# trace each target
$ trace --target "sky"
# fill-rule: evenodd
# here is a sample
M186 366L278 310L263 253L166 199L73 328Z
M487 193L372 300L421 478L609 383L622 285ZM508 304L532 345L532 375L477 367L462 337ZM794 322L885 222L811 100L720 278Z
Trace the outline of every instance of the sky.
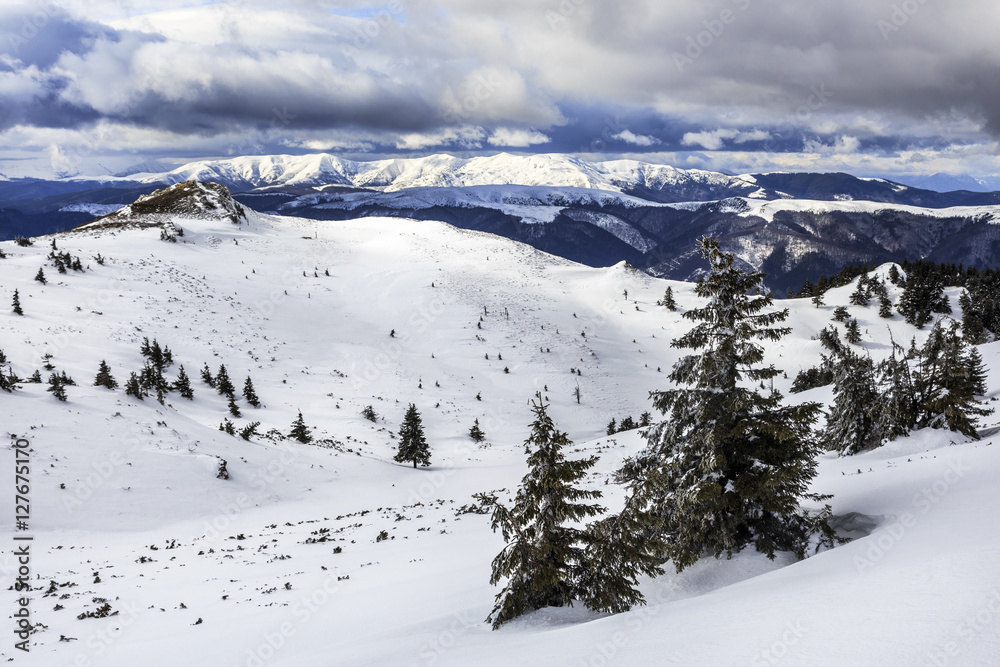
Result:
M5 3L0 6L0 173L7 177L97 175L239 155L327 152L357 160L434 154L571 153L591 160L626 158L734 173L774 171L838 171L912 181L938 173L1000 181L1000 6L993 0L812 0L506 0L497 4L471 0L377 0L373 3L314 0L225 1L61 0Z

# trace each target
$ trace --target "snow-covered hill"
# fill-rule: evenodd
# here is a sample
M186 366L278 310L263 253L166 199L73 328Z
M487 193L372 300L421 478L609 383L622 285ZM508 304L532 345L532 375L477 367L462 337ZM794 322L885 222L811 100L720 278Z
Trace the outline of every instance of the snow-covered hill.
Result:
M537 611L495 633L483 622L493 603L489 563L502 545L483 516L462 511L476 491L513 491L523 473L530 398L540 392L557 424L574 439L571 456L601 455L592 483L612 509L622 498L608 475L643 443L637 432L603 435L608 420L649 411L648 391L662 388L678 352L669 342L691 326L680 313L698 302L688 284L653 278L626 265L591 269L502 238L437 222L382 218L319 222L211 206L144 212L130 210L25 248L5 241L0 267L4 299L17 288L25 316L0 312L0 347L22 379L49 364L77 380L62 404L36 383L0 397L2 431L31 441L31 520L32 552L31 653L0 646L3 655L29 665L583 665L779 665L989 664L1000 652L1000 535L991 509L1000 503L1000 452L990 435L977 443L944 431L923 431L866 454L848 458L822 457L814 491L835 494L831 505L858 540L799 562L744 553L642 583L649 605L610 618L579 608ZM143 366L139 348L145 337L165 346L193 379L193 401L169 393L165 405L90 385L103 359L120 383ZM821 348L814 337L854 288L831 289L821 309L804 300L787 301L793 334L769 348L769 359L788 374L775 383L785 391L798 371L816 363ZM419 407L431 447L432 467L416 470L392 462L396 431L409 402ZM899 341L926 336L895 317L887 322L872 308L849 307L865 332L864 345L876 359L887 353L888 326ZM239 401L242 418L230 418L225 399L197 378L206 363L214 373L224 363L238 389L249 374L263 403L259 410ZM16 578L13 523L7 521L0 567L5 591ZM53 238L59 251L81 258L87 271L61 274L47 258ZM262 424L249 442L217 430L225 418ZM300 411L318 441L310 446L282 437ZM1000 391L1000 343L980 348L991 370L990 391ZM217 190L184 183L182 200L225 202ZM682 310L673 313L655 305L669 284ZM789 399L827 401L830 390L822 387ZM488 441L478 446L466 434L477 418ZM115 616L77 619L108 604ZM370 404L379 417L373 424L360 414ZM15 593L8 590L3 601L13 614ZM223 459L230 479L216 478ZM49 282L32 280L42 266Z

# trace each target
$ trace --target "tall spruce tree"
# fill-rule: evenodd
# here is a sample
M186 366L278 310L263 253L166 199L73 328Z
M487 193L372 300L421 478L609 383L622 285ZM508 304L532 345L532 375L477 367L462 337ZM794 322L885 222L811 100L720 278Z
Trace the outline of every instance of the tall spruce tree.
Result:
M39 269L34 278L34 280L39 282L43 284L43 285L47 283L47 280L45 276L43 268L39 268Z
M878 406L879 395L876 384L875 364L869 356L861 356L845 348L833 363L834 373L834 398L821 439L825 449L838 452L842 455L851 455L877 446L883 441Z
M201 372L201 380L214 389L216 386L216 382L207 363L205 363Z
M243 389L243 395L249 405L255 408L260 408L260 402L255 390L252 380L249 375L245 381Z
M908 435L915 428L919 410L913 375L909 360L902 347L892 339L892 354L879 364L878 375L878 397L876 405L881 432L886 439L891 440Z
M588 608L605 613L621 613L646 602L638 586L639 575L656 576L663 573L661 554L666 550L661 534L650 527L660 525L660 519L645 499L657 495L658 490L642 488L657 483L653 475L630 482L624 507L619 513L603 518L588 525L584 535L585 550L582 570L579 581L580 595Z
M105 360L100 361L99 370L95 378L94 386L100 386L109 389L114 389L119 385L112 375L109 367Z
M869 302L869 297L866 288L867 282L864 276L859 277L857 286L850 296L849 300L852 305L863 306L867 306Z
M529 470L522 480L512 508L508 509L493 496L479 495L485 506L492 506L492 529L501 531L507 544L493 561L491 582L494 586L506 578L507 582L497 595L494 608L489 617L494 629L528 612L545 607L572 606L573 600L588 597L580 585L586 565L582 530L566 525L599 514L603 508L583 501L601 497L600 491L580 489L575 486L596 462L597 456L572 461L565 458L562 450L572 444L567 434L556 429L545 404L532 402L535 417L531 433L525 443Z
M430 454L423 430L420 416L414 404L410 403L399 431L399 440L398 451L393 460L400 462L412 462L415 469L418 464L425 466L430 465Z
M937 321L921 351L919 370L916 382L918 396L921 403L921 413L917 421L917 427L947 428L978 440L978 418L993 413L992 409L983 407L975 397L985 392L985 372L980 354L960 335L960 328L957 322L951 321L947 328Z
M292 426L289 436L303 443L308 443L312 442L312 436L309 429L306 425L301 411L299 411L296 420L294 420Z
M136 398L142 401L145 395L141 385L139 376L135 372L131 372L129 377L125 385L125 394Z
M860 344L862 338L859 324L856 319L851 319L846 322L845 329L845 340L851 344Z
M178 392L182 397L193 401L193 389L190 382L190 379L186 373L183 365L179 365L177 378L172 386L174 390Z
M887 291L884 287L879 294L879 316L886 319L890 319L893 317L892 304Z
M23 310L19 298L19 293L16 288L13 294L12 306L12 310L15 314L23 316Z
M156 364L148 359L139 377L140 384L146 395L155 394L157 400L162 406L165 402L165 398L170 389L170 385L164 376L162 371L162 367L155 365Z
M949 314L951 310L949 299L944 292L945 284L945 278L942 272L935 266L928 263L918 263L910 268L905 281L903 292L898 300L897 308L906 321L918 328L922 328L933 319L932 313Z
M229 376L224 364L220 366L215 378L215 388L220 395L231 397L235 397L235 388Z
M55 373L52 373L49 379L47 391L52 393L59 401L63 402L67 401L67 396L64 387L64 383L61 377Z
M646 512L655 522L645 524L645 535L662 539L662 553L680 571L706 554L729 555L751 545L772 559L780 549L804 558L811 536L818 533L821 544L831 545L837 540L828 523L829 505L813 514L800 506L801 501L820 502L829 498L807 491L816 471L816 456L820 450L811 429L821 406L813 402L784 406L780 392L760 393L755 387L782 373L772 365L763 367L764 348L758 341L777 341L791 331L777 325L787 318L789 310L767 312L773 297L759 294L763 273L746 274L735 267L734 255L720 251L718 241L702 237L697 247L710 264L710 273L695 286L695 293L709 302L683 315L699 324L671 344L695 352L677 361L669 377L677 388L651 393L654 406L668 418L647 431L647 448L624 464L617 477L639 496L630 502L634 512Z

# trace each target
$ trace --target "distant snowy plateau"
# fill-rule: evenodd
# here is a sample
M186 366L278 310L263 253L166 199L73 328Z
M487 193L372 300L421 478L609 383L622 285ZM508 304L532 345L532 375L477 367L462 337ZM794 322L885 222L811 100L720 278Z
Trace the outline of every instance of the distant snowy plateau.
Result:
M7 627L0 655L18 665L119 667L196 665L262 667L541 665L992 665L1000 659L1000 447L996 447L1000 414L985 417L979 441L949 431L924 429L861 455L822 454L811 491L826 494L848 543L798 561L786 553L771 561L751 549L640 582L648 604L618 615L597 614L581 606L539 609L492 632L486 621L498 589L489 583L491 562L504 543L484 515L469 512L474 492L494 492L507 501L526 471L524 448L536 391L573 441L568 457L600 456L584 485L603 492L602 505L617 512L624 496L610 474L645 444L638 430L604 435L609 420L650 412L649 391L668 388L667 374L682 352L670 344L693 325L681 314L701 303L691 283L652 276L623 261L604 267L587 266L520 242L414 213L495 210L527 238L565 218L613 237L645 258L675 242L681 271L696 271L692 237L717 230L748 264L766 264L762 238L783 238L789 263L819 247L824 221L839 225L837 248L911 243L933 255L950 225L963 225L971 248L992 236L993 204L952 209L907 203L817 202L770 196L761 179L654 170L632 162L585 166L551 158L544 183L515 158L497 158L494 171L465 162L361 166L321 157L313 165L248 158L129 180L182 183L71 231L33 239L33 245L0 242L0 348L17 377L63 372L76 381L61 403L42 385L24 381L13 393L0 392L0 423L8 441L6 509L0 570ZM889 339L923 342L929 331L848 303L854 284L828 290L820 308L805 299L780 300L793 333L768 346L766 360L785 372L773 382L789 401L831 401L830 386L789 394L794 375L820 361L818 335L838 305L847 306L864 334L860 349L878 361L890 353ZM193 400L170 391L163 402L124 395L129 374L143 369L143 340L169 347L171 381L182 364L193 386ZM410 402L421 411L432 465L418 469L393 462L400 422ZM687 181L728 192L716 205L656 202L636 190ZM261 407L237 398L238 418L199 374L225 365L238 391L251 376ZM28 441L30 518L18 530L15 521L16 438ZM30 581L30 653L16 649L17 576ZM1000 342L978 347L987 366L990 405L1000 390ZM641 225L624 212L670 211L687 231L669 237L674 223ZM61 203L93 217L107 201L64 193ZM84 269L59 272L49 256L53 242ZM315 440L310 445L285 437L300 412ZM103 360L120 386L113 390L92 385ZM18 538L31 537L29 575L19 572ZM189 180L223 181L249 190L234 203L224 189ZM248 441L219 429L230 419L237 431L259 421ZM679 304L676 313L655 304L669 286ZM393 197L405 198L406 217L389 217ZM477 445L468 435L476 419L487 436ZM867 237L850 238L850 225L869 226ZM944 292L959 317L958 289ZM24 315L7 308L16 289ZM901 236L883 238L873 219Z

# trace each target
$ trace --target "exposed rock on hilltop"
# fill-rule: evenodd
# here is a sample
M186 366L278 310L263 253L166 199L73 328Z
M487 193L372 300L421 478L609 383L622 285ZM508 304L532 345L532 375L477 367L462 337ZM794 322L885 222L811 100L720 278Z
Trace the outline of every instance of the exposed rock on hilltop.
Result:
M145 227L171 225L174 218L217 219L227 219L238 225L247 219L246 209L232 198L230 191L223 185L192 180L179 183L140 197L133 203L113 213L84 224L76 229L92 229L114 227Z

